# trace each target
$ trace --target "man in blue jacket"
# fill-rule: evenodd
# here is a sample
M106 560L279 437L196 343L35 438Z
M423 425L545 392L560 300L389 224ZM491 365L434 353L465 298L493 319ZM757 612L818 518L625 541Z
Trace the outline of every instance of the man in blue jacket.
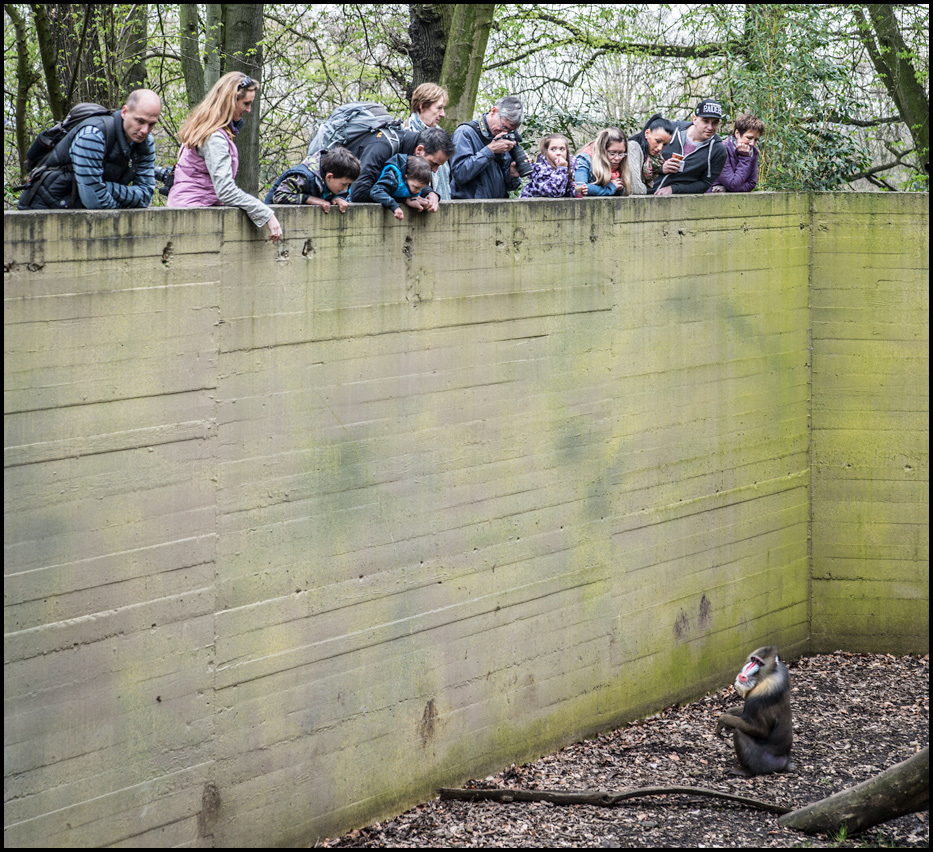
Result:
M510 153L516 142L502 137L506 133L517 130L523 119L523 108L520 98L507 96L498 101L492 109L478 120L461 124L453 133L454 153L451 163L451 199L505 199L510 191L519 188L522 183Z
M726 152L723 142L717 134L723 116L723 107L718 101L707 99L699 102L692 122L675 122L675 132L670 143L660 152L664 161L661 177L654 182L654 195L687 194L701 194L707 192L720 175L726 162Z

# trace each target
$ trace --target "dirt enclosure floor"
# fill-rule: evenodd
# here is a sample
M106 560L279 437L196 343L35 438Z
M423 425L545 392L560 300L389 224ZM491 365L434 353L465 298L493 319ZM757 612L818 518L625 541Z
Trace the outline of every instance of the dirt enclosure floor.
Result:
M740 703L731 685L684 707L672 706L653 716L564 748L540 759L464 785L480 788L516 788L586 792L656 786L704 787L797 808L848 788L915 754L929 743L929 658L839 653L802 658L790 665L794 724L793 771L749 779L726 774L735 763L731 735L716 737L715 725L725 707ZM391 820L369 826L318 844L327 847L778 847L929 846L929 812L901 817L854 838L812 837L779 826L775 815L729 803L684 794L631 800L612 807L534 803L473 803L435 798Z

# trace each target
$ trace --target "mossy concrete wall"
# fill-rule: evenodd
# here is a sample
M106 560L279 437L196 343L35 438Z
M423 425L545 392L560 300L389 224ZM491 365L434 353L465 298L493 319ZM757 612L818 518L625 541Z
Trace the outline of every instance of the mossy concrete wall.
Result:
M812 405L812 641L814 651L830 651L840 647L853 651L917 652L929 648L929 246L928 195L819 195L814 195L811 285L813 354Z
M275 249L235 209L5 215L5 844L301 845L398 810L451 785L729 682L748 649L776 641L788 657L810 649L811 615L839 611L810 597L810 289L824 235L857 253L866 243L842 230L896 211L925 240L926 197L757 195L751 196L451 204L435 216L396 222L375 206L346 213L281 209L286 241ZM881 601L865 642L924 650L927 617L905 626L897 607L924 594L926 577L892 580L882 549L844 593ZM898 305L925 295L927 254L904 240L899 256ZM889 504L918 502L913 478L884 478ZM814 564L832 544L831 521L814 508ZM897 439L926 477L919 430ZM861 393L856 378L837 382L837 408Z

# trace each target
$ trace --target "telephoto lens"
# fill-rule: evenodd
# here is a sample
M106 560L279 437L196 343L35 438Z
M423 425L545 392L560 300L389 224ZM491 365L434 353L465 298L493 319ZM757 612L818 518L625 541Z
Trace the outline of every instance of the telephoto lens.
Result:
M516 143L509 152L517 168L519 174L522 178L526 178L532 173L532 165L526 153L521 145L521 136L515 131L505 134L505 138L509 138Z

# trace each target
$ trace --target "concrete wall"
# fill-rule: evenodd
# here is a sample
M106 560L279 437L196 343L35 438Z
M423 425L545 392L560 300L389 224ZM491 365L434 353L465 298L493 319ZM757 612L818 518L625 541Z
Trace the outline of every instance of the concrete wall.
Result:
M235 210L5 215L5 842L9 845L302 844L395 811L452 784L724 684L748 649L775 640L789 657L809 649L810 440L809 283L824 233L812 221L831 222L836 245L844 246L843 223L908 208L926 232L926 199L828 196L812 210L808 195L453 204L435 216L398 223L373 206L325 216L316 210L282 210L285 244L276 250ZM873 646L921 645L918 629L882 614L870 632ZM923 595L920 581L848 584L847 595L870 588L896 616L901 598ZM833 536L814 508L814 561ZM924 478L916 430L903 439ZM897 279L916 293L919 270ZM884 491L897 503L899 485L887 478ZM924 266L926 254L897 262Z
M814 652L843 648L853 651L917 652L929 648L929 242L928 195L819 195L814 196L812 271L813 400L812 409L812 639Z

